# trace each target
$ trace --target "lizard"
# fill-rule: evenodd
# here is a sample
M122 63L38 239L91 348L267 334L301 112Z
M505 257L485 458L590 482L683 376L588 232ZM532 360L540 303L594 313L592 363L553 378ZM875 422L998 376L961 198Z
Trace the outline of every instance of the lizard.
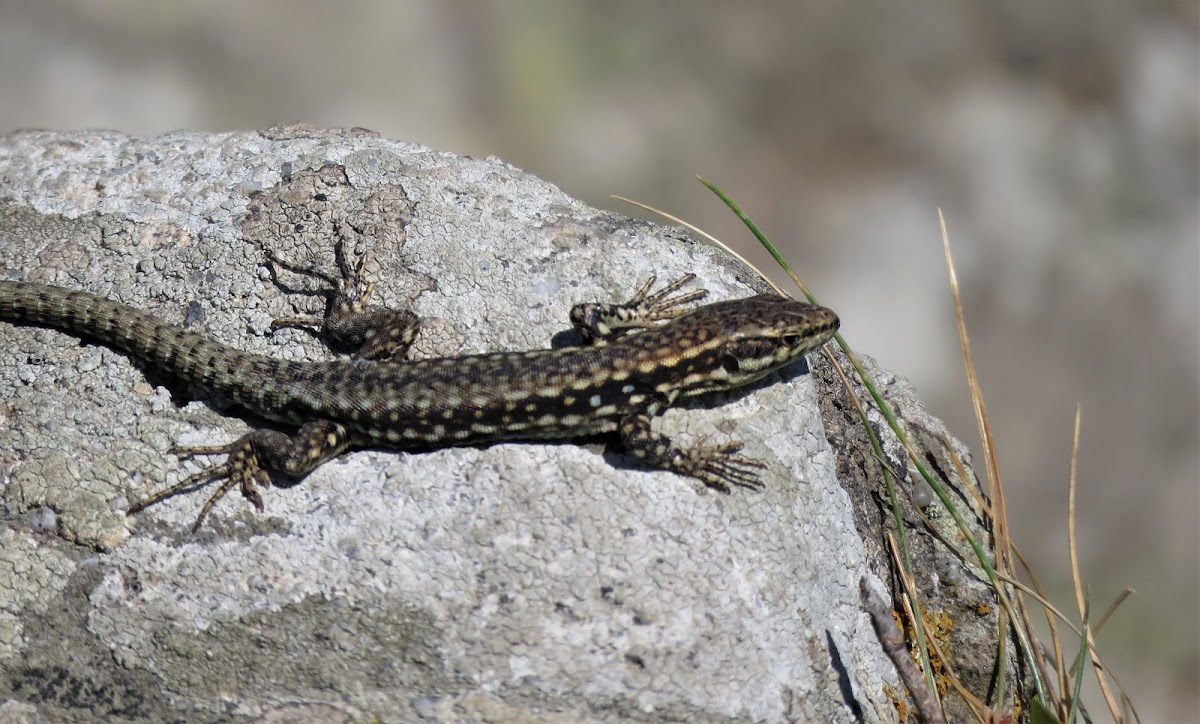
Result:
M287 361L241 351L132 307L85 292L31 282L0 280L0 321L50 327L124 351L147 366L207 393L223 397L245 412L295 430L291 435L276 429L258 428L225 445L172 448L179 457L226 455L225 460L129 505L128 515L171 497L219 482L191 527L196 532L218 501L235 488L262 513L260 486L268 486L274 473L296 481L350 448L427 449L518 439L566 439L616 432L625 448L649 465L696 479L713 489L728 493L733 486L760 490L762 464L739 455L738 442L682 448L652 429L652 419L685 398L748 386L827 342L840 326L835 312L773 293L688 307L708 295L704 288L678 293L696 277L689 273L654 292L653 276L624 304L588 303L573 306L568 317L583 343L573 347L406 360L421 323L413 312L367 305L373 285L363 281L363 258L352 264L338 250L339 277L296 266L268 253L273 276L277 266L324 280L329 301L323 318L284 318L273 321L272 330L298 326L318 333L331 347L353 349L350 359L310 362Z

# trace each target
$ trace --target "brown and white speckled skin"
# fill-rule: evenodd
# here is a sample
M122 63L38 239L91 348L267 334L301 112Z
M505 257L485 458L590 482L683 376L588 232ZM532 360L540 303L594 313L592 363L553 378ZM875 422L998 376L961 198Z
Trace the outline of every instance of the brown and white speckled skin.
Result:
M226 446L189 449L198 454L229 453L227 461L133 505L133 512L210 480L225 480L200 512L197 527L219 498L235 486L261 509L256 483L268 483L267 471L300 478L325 461L352 447L429 448L512 439L567 438L618 431L626 448L653 465L701 480L708 486L727 492L731 485L758 487L758 463L738 456L738 443L682 449L651 429L651 419L683 397L746 386L825 343L838 328L838 317L828 309L769 294L720 302L681 312L678 305L702 297L703 291L671 296L690 276L649 295L649 282L628 305L587 304L574 307L570 318L589 345L583 347L474 355L410 361L401 359L415 335L417 320L409 313L363 309L355 278L342 286L322 327L362 345L355 359L312 363L281 360L243 352L125 305L84 292L33 283L0 281L0 320L44 324L111 345L180 380L227 399L255 415L300 428L294 437L272 430L257 430Z

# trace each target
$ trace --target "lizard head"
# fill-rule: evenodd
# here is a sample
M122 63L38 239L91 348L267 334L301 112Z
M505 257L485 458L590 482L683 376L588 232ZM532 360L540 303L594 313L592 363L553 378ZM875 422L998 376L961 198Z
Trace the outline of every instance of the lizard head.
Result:
M673 350L672 359L664 361L664 366L675 370L658 385L659 391L671 397L693 395L711 391L737 388L754 382L824 344L837 332L840 322L836 314L827 308L769 294L710 304L678 318L660 328L660 333L667 338L662 348Z

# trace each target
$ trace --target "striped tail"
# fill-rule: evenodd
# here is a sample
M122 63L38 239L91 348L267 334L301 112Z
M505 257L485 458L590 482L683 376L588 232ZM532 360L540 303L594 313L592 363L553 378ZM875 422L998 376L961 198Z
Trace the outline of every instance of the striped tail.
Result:
M271 411L263 408L262 402L272 396L272 390L263 389L263 381L277 378L282 361L240 351L178 326L160 320L135 308L84 292L28 282L0 281L0 320L18 323L25 322L50 326L87 339L93 339L129 353L156 369L211 392L218 393L243 406L272 417Z

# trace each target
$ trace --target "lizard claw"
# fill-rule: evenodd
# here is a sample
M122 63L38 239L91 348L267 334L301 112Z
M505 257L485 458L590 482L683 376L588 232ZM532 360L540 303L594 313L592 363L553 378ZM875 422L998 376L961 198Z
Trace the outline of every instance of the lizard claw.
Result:
M757 490L763 490L764 486L759 477L760 471L766 469L766 465L736 454L742 450L741 443L731 442L715 446L704 445L702 439L701 444L683 451L686 461L683 465L688 468L688 474L704 482L706 486L724 493L730 493L733 486Z
M688 273L656 292L649 293L658 278L654 274L645 282L628 302L623 304L604 304L598 303L580 304L573 307L570 313L571 323L582 335L586 341L601 346L620 337L631 330L652 327L654 323L676 318L690 311L679 307L705 297L709 293L704 289L698 289L682 294L674 294L682 287L695 279L695 274Z
M176 484L135 502L126 511L131 514L136 513L171 497L197 489L212 481L223 481L211 497L206 501L192 527L192 531L196 532L217 502L235 487L239 487L243 496L261 513L265 508L258 486L270 486L270 475L259 466L249 434L232 443L218 446L176 446L169 451L184 460L199 455L229 454L225 462L194 474Z

